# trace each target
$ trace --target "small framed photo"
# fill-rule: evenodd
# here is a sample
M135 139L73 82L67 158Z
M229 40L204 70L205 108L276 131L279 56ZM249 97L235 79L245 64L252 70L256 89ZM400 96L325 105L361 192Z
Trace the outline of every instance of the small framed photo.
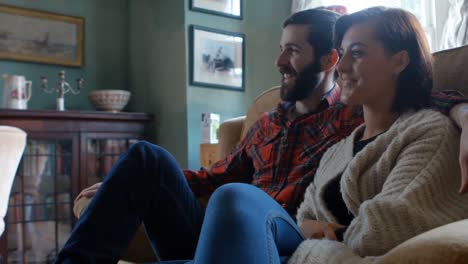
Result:
M242 19L243 14L242 9L242 0L190 0L190 10L197 11L217 15L229 17L231 18Z
M240 33L236 33L224 31L198 26L192 25L190 29L190 84L194 86L199 86L243 91L245 84L245 35Z
M83 66L84 48L84 18L64 15L16 7L2 4L0 7L0 59L52 64L77 67Z

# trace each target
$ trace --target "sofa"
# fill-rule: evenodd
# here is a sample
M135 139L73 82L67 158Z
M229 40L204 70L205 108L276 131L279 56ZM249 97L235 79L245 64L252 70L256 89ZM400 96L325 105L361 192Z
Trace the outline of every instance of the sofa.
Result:
M380 258L377 263L387 264L394 263L440 263L455 264L468 263L468 219L436 228L404 242ZM279 93L279 87L274 87L265 91L255 99L245 116L229 119L222 123L219 129L219 141L216 158L221 159L226 156L235 145L245 135L249 128L262 113L272 110L280 100ZM445 90L455 90L468 95L468 46L461 47L434 53L434 91ZM121 259L137 262L147 262L156 260L142 227L141 227ZM89 199L85 198L76 201L74 208L75 215L79 217L89 203Z

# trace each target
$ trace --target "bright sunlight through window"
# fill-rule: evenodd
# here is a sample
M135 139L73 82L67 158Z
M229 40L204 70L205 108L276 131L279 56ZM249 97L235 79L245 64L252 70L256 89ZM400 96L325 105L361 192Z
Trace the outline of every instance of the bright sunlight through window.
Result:
M411 12L418 18L425 30L427 36L429 40L431 47L436 47L437 45L434 34L435 34L435 25L434 0L322 0L323 6L337 5L341 5L347 8L348 13L352 13L370 7L375 6L398 7L405 9Z

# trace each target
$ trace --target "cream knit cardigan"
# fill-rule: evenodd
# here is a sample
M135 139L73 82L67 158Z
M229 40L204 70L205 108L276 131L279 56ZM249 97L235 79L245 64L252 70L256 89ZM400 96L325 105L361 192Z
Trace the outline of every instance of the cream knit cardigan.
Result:
M323 239L308 239L301 243L289 261L290 264L309 263L378 263L379 257L406 240L419 234L439 226L468 217L468 195L459 196L457 190L460 180L460 169L458 163L459 133L449 119L441 114L430 110L424 110L411 114L405 114L398 118L390 128L369 144L353 158L353 148L356 135L365 128L362 124L348 137L331 147L322 158L315 179L307 188L304 200L300 206L297 217L299 224L307 219L331 222L337 221L327 208L323 198L325 187L334 178L341 174L341 193L348 210L355 216L344 235L344 243Z

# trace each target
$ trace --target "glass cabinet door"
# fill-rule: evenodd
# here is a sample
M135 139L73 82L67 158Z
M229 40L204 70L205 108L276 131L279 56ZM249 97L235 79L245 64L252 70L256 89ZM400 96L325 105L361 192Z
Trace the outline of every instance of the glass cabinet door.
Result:
M132 139L126 138L118 139L101 139L93 138L87 140L87 179L88 187L98 182L100 182L107 176L115 162L117 161L120 155L127 150L130 146L138 141L138 139Z
M40 140L32 139L27 142L26 149L11 191L7 216L8 248L8 263L52 263L59 249L62 248L72 229L72 199L71 195L72 163L72 140Z

